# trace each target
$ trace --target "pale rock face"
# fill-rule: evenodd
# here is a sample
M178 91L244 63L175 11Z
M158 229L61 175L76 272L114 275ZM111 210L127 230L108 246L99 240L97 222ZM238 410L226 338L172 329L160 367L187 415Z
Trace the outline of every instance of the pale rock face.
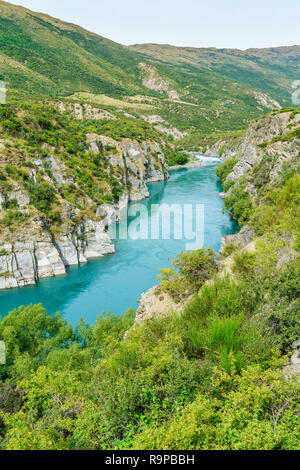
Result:
M19 207L21 207L28 206L30 203L30 198L27 193L23 192L17 192L14 197L17 201Z
M99 145L104 147L111 146L117 149L117 153L108 156L110 163L114 166L121 168L124 176L124 184L129 184L130 188L129 201L138 201L143 199L149 197L149 193L146 184L152 182L161 181L167 179L169 175L166 169L165 159L158 143L148 142L139 143L125 138L121 141L116 141L109 137L92 134L87 134L87 140L88 148L95 153L99 153ZM157 153L157 158L153 157L153 153Z
M66 167L62 161L52 155L50 155L46 160L47 163L57 184L61 185L69 183L73 183L73 179L66 177ZM49 177L49 181L51 184L51 180Z
M0 255L0 289L26 286L35 284L36 280L36 265L34 255L34 247L32 243L16 243L15 246L7 244L0 247L0 251L5 252L5 255Z
M78 251L75 244L74 244L72 239L72 235L68 235L55 241L62 260L65 266L75 266L79 264L79 256Z
M284 163L291 164L299 154L300 140L295 138L293 141L283 141L271 142L274 138L279 137L285 134L290 130L289 125L292 124L296 125L300 120L300 115L298 114L291 119L289 111L264 118L252 124L238 143L233 146L228 145L221 157L225 160L232 157L237 157L238 161L233 170L228 176L226 181L238 181L239 178L246 176L249 171L256 165L261 163L266 157L272 157L274 162L269 175L269 180L271 184L276 180L282 169ZM224 140L216 143L210 151L216 153L227 144ZM252 198L256 196L256 188L248 182L247 190ZM231 193L234 187L233 185L228 191L227 194ZM268 144L266 148L260 147L260 144Z
M220 252L222 253L224 249L228 244L232 244L241 247L239 248L244 248L248 245L254 240L255 234L254 230L251 227L245 226L237 233L232 235L225 235L222 239L222 244Z
M86 259L91 259L100 257L106 254L113 254L115 251L115 249L108 234L104 232L104 227L102 222L97 222L89 220L84 223L84 232L85 240L83 246L83 254Z
M176 304L167 293L159 293L158 286L155 286L146 292L142 294L141 298L138 302L139 306L136 312L135 325L138 325L150 319L168 315L171 311L180 313L184 307L184 303Z
M100 120L104 119L113 120L117 119L115 115L105 110L98 108L91 106L93 105L87 104L71 103L59 102L54 104L59 111L59 112L63 113L67 111L71 113L75 118L79 120L86 119L96 120Z
M187 133L186 132L182 132L176 128L169 125L161 116L157 115L142 115L141 117L147 122L155 125L155 128L167 136L172 135L175 140L181 139L187 135Z
M1 275L0 280L0 288L1 290L6 289L10 289L19 287L16 279L12 276L6 277L2 277Z
M160 93L166 92L168 96L171 100L179 100L180 98L177 92L171 87L170 83L163 79L159 74L155 67L144 63L140 63L139 66L141 70L143 77L143 85L147 88L156 91Z
M281 107L279 103L275 100L271 98L268 94L259 92L249 92L249 94L253 94L254 98L256 99L257 103L265 108L272 110L273 109L280 109Z
M19 276L15 276L20 286L23 282L25 285L31 285L35 284L36 279L37 275L36 266L36 261L32 249L32 244L27 244L15 243L15 258L17 271L19 274Z
M167 127L160 124L155 126L159 131L168 136L171 135L173 136L174 140L176 140L181 139L187 135L187 134L188 133L179 131L177 128L173 127Z
M284 368L285 372L288 376L295 374L300 376L300 340L296 340L292 345L292 350L294 351L290 359L289 364L289 365Z
M234 180L238 179L243 176L249 170L253 167L255 163L259 163L260 162L262 158L262 154L258 152L255 146L251 145L246 148L243 159L242 159L237 163L232 172L228 177L227 180Z
M37 270L39 278L51 277L66 274L65 266L56 248L53 244L45 242L41 242L37 244L35 254L37 265Z
M141 117L147 122L151 124L166 122L161 116L157 115L142 115Z
M118 205L114 206L108 204L104 204L98 207L96 212L98 216L102 217L102 223L104 224L105 228L107 228L120 220L120 209ZM127 201L128 203L128 199L127 197Z

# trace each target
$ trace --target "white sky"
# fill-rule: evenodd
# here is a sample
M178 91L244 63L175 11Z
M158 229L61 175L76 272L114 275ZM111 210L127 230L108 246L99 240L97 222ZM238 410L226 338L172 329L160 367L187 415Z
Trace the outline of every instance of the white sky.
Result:
M91 31L125 45L148 42L182 46L232 48L246 49L252 47L268 47L300 44L300 0L145 0L13 0L12 3L26 7L32 10L47 13L62 20L78 24Z

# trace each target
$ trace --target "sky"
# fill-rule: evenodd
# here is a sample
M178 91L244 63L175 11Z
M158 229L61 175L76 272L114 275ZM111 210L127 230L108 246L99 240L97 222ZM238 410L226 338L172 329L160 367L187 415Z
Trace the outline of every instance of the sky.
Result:
M300 0L138 0L15 0L10 2L37 11L45 13L68 22L78 24L100 35L126 45L148 42L181 46L202 47L235 48L244 49L254 47L265 47L284 46L300 44Z

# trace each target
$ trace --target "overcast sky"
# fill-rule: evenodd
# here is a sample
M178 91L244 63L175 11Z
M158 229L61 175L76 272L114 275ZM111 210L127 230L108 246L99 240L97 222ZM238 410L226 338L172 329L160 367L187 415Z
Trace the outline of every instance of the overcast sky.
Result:
M79 24L89 30L125 45L149 42L182 46L232 48L268 47L300 44L300 0L138 0L15 0L9 3L21 5L36 11L44 12L68 22Z

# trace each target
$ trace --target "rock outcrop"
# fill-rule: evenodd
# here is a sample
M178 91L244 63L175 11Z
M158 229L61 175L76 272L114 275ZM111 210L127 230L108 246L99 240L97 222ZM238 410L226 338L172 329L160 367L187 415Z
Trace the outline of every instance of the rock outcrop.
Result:
M262 184L274 184L280 175L284 165L296 168L298 164L300 141L299 131L300 127L300 112L283 110L279 112L274 112L263 118L258 120L251 124L246 132L241 138L230 140L220 140L205 149L206 156L214 156L218 155L224 160L231 158L236 158L237 162L232 171L226 178L225 183L231 181L235 184L230 184L230 189L225 193L219 194L223 197L230 194L234 188L242 179L246 180L246 190L253 201L258 193L258 188L256 184L253 184L253 170L260 168Z
M300 375L300 340L296 340L292 345L292 348L293 352L289 362L289 365L284 368L285 372L288 376L292 376L293 374Z
M156 68L148 64L142 63L139 64L143 81L143 85L148 89L156 91L160 93L166 93L171 100L179 100L180 98L176 90L174 90L169 82L165 79L160 76Z
M55 149L48 146L41 147L48 152L42 157L36 157L30 166L30 177L33 184L38 186L41 179L57 192L56 198L60 208L62 223L58 233L54 232L49 224L33 205L25 186L16 183L9 186L10 190L4 194L0 193L0 219L7 214L6 208L12 204L18 210L14 213L25 220L12 231L10 225L0 224L0 289L4 289L34 285L38 279L66 274L66 267L85 263L91 259L114 253L115 248L107 231L108 227L120 220L122 212L129 202L141 200L149 196L147 183L168 179L168 172L164 156L158 143L150 141L138 142L127 139L116 141L108 137L90 133L86 137L86 152L91 152L92 158L98 158L105 161L105 171L109 174L113 173L123 191L118 203L102 204L95 208L95 202L81 190L80 206L61 198L64 188L71 186L73 191L80 190L75 177L63 160L57 156Z
M105 231L103 222L98 222L91 220L87 220L82 222L78 229L70 233L55 240L49 236L46 231L42 233L42 239L38 239L28 242L23 241L4 244L0 244L0 289L19 287L34 285L38 279L57 276L66 274L66 266L73 266L85 263L90 259L100 257L106 254L111 254L116 252L109 236Z
M53 103L56 108L62 113L69 112L78 120L88 119L93 120L101 120L103 119L114 120L118 118L112 113L108 111L98 108L86 103L84 104L68 102L59 102L57 103Z
M163 134L167 136L171 136L176 140L181 139L187 135L187 133L181 131L175 127L170 125L169 123L160 116L159 115L155 115L149 114L151 115L141 115L140 117L152 125Z
M245 226L237 233L232 235L225 235L222 239L222 243L220 252L222 253L225 247L230 244L235 245L235 246L240 248L244 248L248 245L254 240L255 234L254 230L251 227Z
M88 147L93 153L100 154L99 146L109 148L111 147L115 149L115 153L109 155L110 164L119 168L124 179L124 185L128 188L129 194L129 201L136 201L141 200L149 196L149 193L146 184L152 182L162 181L168 178L168 172L165 162L165 158L158 143L154 142L145 142L141 143L135 142L129 139L124 139L121 141L116 141L109 137L103 136L99 136L95 134L87 134L87 141ZM156 154L156 158L152 157Z
M172 311L179 313L183 310L185 304L181 303L175 303L170 296L166 293L160 293L158 286L155 286L144 293L143 293L139 302L139 306L136 312L135 323L137 325L141 324L146 321L152 318L156 318L168 315Z

